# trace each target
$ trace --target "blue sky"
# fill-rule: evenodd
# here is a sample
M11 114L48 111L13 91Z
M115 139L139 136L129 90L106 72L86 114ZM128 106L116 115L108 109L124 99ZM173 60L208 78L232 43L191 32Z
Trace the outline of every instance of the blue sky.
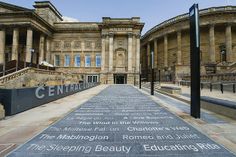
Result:
M228 5L232 5L236 6L236 0L51 0L51 1L61 13L63 16L72 17L77 19L82 22L86 21L93 22L100 22L102 19L102 17L128 17L137 16L141 17L141 21L145 23L145 26L142 33L143 34L148 30L158 24L166 20L181 14L188 12L190 6L194 3L198 3L200 8L201 9L216 6ZM34 0L2 0L2 1L29 8L33 8Z

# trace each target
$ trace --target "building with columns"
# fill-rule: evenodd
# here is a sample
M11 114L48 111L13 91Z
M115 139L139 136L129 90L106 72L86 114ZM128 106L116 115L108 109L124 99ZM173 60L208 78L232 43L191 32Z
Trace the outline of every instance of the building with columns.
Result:
M39 63L45 61L55 66L57 71L82 75L84 80L88 82L98 82L111 84L115 83L119 84L126 83L131 84L138 83L139 79L140 55L140 36L144 23L141 23L139 17L125 18L116 18L104 17L101 22L80 22L74 21L68 22L64 21L62 16L53 4L48 1L37 1L34 5L34 9L25 8L2 2L0 2L0 64L5 64L10 61L15 60L27 62Z
M150 79L151 52L154 52L154 62L155 75L157 79L161 76L161 80L166 81L177 81L190 74L190 42L188 14L184 14L165 21L149 30L141 39L141 61L143 77ZM225 73L230 73L236 66L236 7L232 6L224 6L222 7L217 7L200 10L200 38L201 74L203 75Z

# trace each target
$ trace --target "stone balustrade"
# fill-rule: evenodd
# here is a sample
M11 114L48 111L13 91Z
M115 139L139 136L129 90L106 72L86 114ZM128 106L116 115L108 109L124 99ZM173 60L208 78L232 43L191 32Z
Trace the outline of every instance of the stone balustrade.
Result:
M80 81L81 80L81 76L77 74L66 73L41 69L34 68L30 67L29 67L7 75L0 78L0 86L3 88L19 88L23 86L24 87L36 86L42 84L42 83L46 85L57 85L65 83L75 83Z

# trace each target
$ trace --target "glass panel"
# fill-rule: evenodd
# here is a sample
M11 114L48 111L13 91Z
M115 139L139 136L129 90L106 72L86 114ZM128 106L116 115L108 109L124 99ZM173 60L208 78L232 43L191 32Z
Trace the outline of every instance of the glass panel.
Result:
M86 55L85 58L85 67L90 67L91 65L91 57L88 55Z
M96 67L101 67L101 56L100 55L96 55Z
M75 58L75 67L80 67L80 55L76 55Z
M54 59L54 65L56 66L60 66L60 56L59 55L55 55L55 59L54 57L55 61Z
M88 81L89 83L92 82L92 76L88 76Z
M65 55L65 64L64 65L65 67L69 67L70 65L70 55Z
M93 76L93 82L97 82L97 76Z

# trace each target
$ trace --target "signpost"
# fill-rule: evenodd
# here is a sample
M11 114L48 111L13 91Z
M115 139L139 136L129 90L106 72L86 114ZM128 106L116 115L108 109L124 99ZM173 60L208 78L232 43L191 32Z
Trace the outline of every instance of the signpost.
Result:
M195 118L200 118L200 42L199 23L199 15L198 4L194 4L190 9L189 11L190 27L190 52L191 60L190 58L191 70L191 116Z

